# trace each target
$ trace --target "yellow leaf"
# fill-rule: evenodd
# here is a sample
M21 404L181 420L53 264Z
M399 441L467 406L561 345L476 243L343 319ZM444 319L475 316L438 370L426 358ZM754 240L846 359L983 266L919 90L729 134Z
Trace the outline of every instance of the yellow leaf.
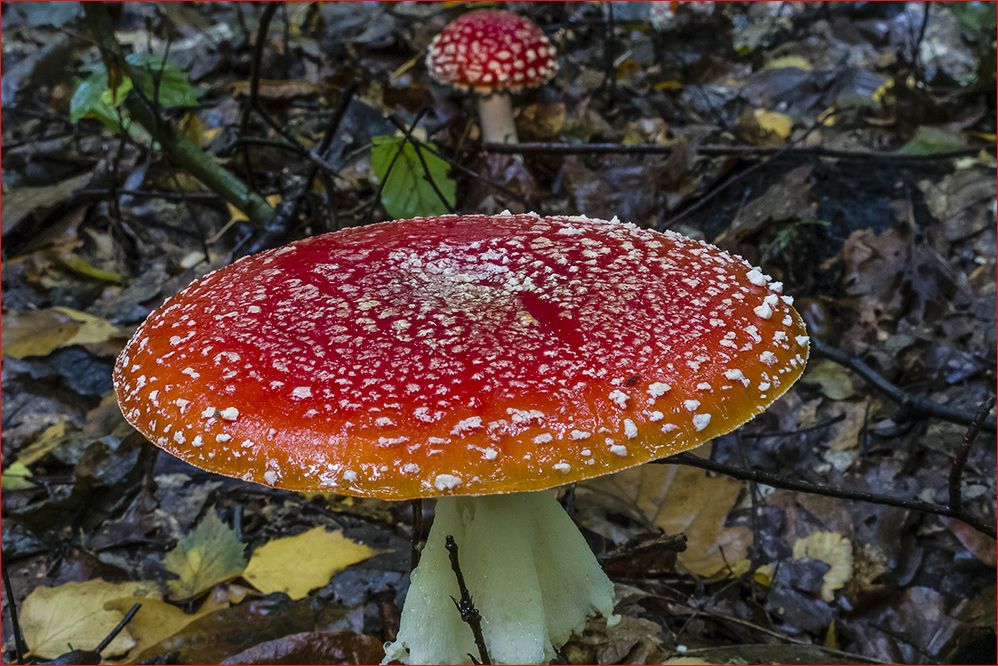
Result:
M326 585L333 574L379 553L367 546L353 542L338 532L327 531L322 527L317 527L305 533L272 541L258 548L253 554L242 576L264 594L281 591L296 599L305 597L310 590Z
M824 395L832 400L844 400L852 396L855 392L852 376L845 368L831 360L825 359L809 365L802 382L817 384Z
M839 648L835 628L835 622L833 619L829 626L825 638L824 647L830 650L838 650Z
M786 57L777 58L770 61L765 65L765 69L770 70L786 68L795 68L807 71L812 69L811 65L807 59L801 56L784 56Z
M834 591L842 588L851 577L853 569L853 555L851 542L839 533L827 531L816 531L796 541L793 548L794 559L800 559L809 558L819 560L829 565L831 569L825 573L821 590L822 599L827 602L832 602L834 598Z
M0 487L4 490L13 490L34 488L34 484L27 479L31 477L32 473L24 463L16 461L3 471L0 481Z
M33 656L52 659L72 649L93 650L112 631L125 615L120 610L104 611L104 603L125 597L144 596L157 593L155 584L146 582L111 583L98 579L80 583L72 582L56 587L39 587L30 593L22 605L20 618L25 640ZM125 653L136 644L127 627L101 652L104 657L114 657Z
M52 261L79 275L97 280L109 282L117 284L124 284L124 279L118 274L110 271L106 271L95 267L79 256L71 252L60 253L56 251L46 253L48 258Z
M230 215L230 220L223 230L207 241L210 243L218 239L221 235L232 223L249 221L249 218L239 209L232 204L227 202L226 205ZM281 195L275 194L266 197L266 201L274 208L281 202Z
M118 328L103 319L84 312L62 307L56 307L20 313L11 313L3 316L3 353L11 357L20 358L45 355L59 348L71 345L105 342L118 332Z
M43 458L54 449L58 444L62 442L66 434L66 425L64 421L47 427L38 438L31 444L20 451L17 457L19 462L25 465L29 465Z
M69 318L50 309L19 313L4 314L2 321L2 332L3 354L15 358L22 358L30 356L43 356L63 346L79 332L80 326Z
M248 216L235 206L232 203L226 202L230 217L230 223L235 222L244 222L249 220Z
M768 111L763 109L755 109L754 114L755 118L761 130L773 136L784 139L789 136L792 129L793 122L790 116L781 113Z
M104 342L118 333L119 329L108 321L81 311L63 307L55 307L51 310L64 314L80 325L79 330L65 345L88 344Z
M741 488L741 482L724 476L708 477L703 470L676 465L647 464L587 482L593 487L617 497L634 506L650 520L668 534L685 533L687 537L687 550L678 554L678 560L688 569L699 576L711 576L746 557L752 538L752 531L746 527L723 527L727 516L737 501Z
M220 606L206 603L196 612L191 615L160 599L145 597L126 597L110 601L104 604L104 609L110 611L119 611L123 614L128 612L135 603L142 603L141 608L131 620L128 627L136 640L123 663L133 663L136 657L147 649L176 634L193 621L227 606Z

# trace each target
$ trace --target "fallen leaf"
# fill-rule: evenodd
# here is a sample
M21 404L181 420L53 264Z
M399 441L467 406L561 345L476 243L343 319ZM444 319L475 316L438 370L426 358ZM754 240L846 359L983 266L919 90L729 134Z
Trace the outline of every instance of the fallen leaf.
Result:
M100 579L83 582L71 582L55 587L38 587L23 602L20 617L23 634L32 655L50 660L72 649L94 649L113 630L125 614L118 610L105 611L104 605L108 602L127 597L144 596L156 593L156 584L145 582L110 583ZM126 628L101 652L106 658L124 654L137 643Z
M628 503L668 534L686 533L688 547L676 557L691 572L701 576L711 576L746 557L752 538L752 531L746 527L724 527L726 518L738 499L741 489L741 482L725 476L708 477L703 470L677 465L647 464L588 482L594 488L607 493Z
M17 456L18 462L25 465L29 465L43 458L60 444L64 439L66 435L66 422L59 422L48 427L42 433L34 442L20 451Z
M242 211L232 204L227 202L226 205L230 215L230 220L222 230L214 235L212 238L208 239L208 243L212 243L218 240L226 230L227 231L230 225L236 222L245 222L249 221L248 216ZM282 196L278 194L266 196L266 200L272 207L276 207L281 202Z
M760 129L771 137L782 139L786 139L792 130L793 122L790 116L781 113L768 111L763 109L757 109L753 111L755 120L758 124Z
M166 569L178 575L180 579L168 581L167 586L172 598L187 598L241 573L245 567L244 546L238 539L235 531L220 520L215 510L209 510L207 515L192 532L179 540L176 547L164 556L163 563Z
M566 118L566 104L558 102L559 103L538 103L527 106L521 110L516 119L517 130L525 140L541 140L557 138L565 124Z
M942 520L969 552L980 561L992 567L998 565L998 557L995 540L985 535L956 518L943 518Z
M32 475L30 469L22 462L16 461L3 471L0 486L3 490L8 490L29 489L34 487L34 484L28 480Z
M851 373L838 363L827 359L809 364L806 374L802 377L801 381L818 385L825 396L833 400L844 400L854 395L855 391Z
M134 663L136 657L148 648L179 632L190 623L223 607L206 602L197 612L190 614L160 599L148 597L126 597L106 602L103 610L120 611L122 615L128 612L134 604L141 603L141 608L133 617L128 626L131 634L135 637L134 645L120 663Z
M95 174L88 170L86 172L54 184L45 186L14 189L4 192L2 210L2 232L5 237L16 225L35 210L46 208L71 199L73 192L85 186Z
M274 540L256 549L242 576L262 593L285 592L293 599L305 598L310 590L326 585L333 574L347 567L370 557L378 552L364 545L351 541L340 532L327 531L321 526L298 535Z
M818 560L827 564L831 567L824 575L820 591L823 600L830 603L834 600L834 594L835 590L841 589L852 576L853 562L852 546L849 540L836 532L816 531L805 537L797 540L794 545L793 551L795 559L799 560L807 558Z
M165 654L171 654L177 663L200 664L216 664L258 644L285 636L314 630L318 627L327 627L347 616L347 609L331 602L316 610L309 599L293 601L281 593L263 598L247 600L238 605L212 612L191 622L180 631L144 651L136 661L143 661L160 658Z
M297 79L289 80L267 80L263 79L258 82L257 94L261 99L284 100L320 94L323 90L321 86L315 83ZM250 91L250 81L237 81L230 86L230 92L234 95L248 96Z
M379 663L384 657L383 643L374 637L349 631L333 632L324 632L317 631L299 633L260 643L222 661L221 664L368 664Z
M95 267L86 260L72 252L60 252L56 250L45 251L46 257L56 264L80 276L96 280L118 284L124 284L124 280L120 274Z

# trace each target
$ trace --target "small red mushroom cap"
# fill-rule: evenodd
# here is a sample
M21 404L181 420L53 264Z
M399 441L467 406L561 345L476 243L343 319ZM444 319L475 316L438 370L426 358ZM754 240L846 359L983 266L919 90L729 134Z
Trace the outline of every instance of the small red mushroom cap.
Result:
M543 489L620 470L696 446L747 421L784 393L803 371L809 350L803 324L780 285L746 263L711 245L670 232L660 233L613 221L509 214L453 216L386 222L314 237L240 260L197 281L155 311L127 344L114 369L115 388L124 416L153 443L200 468L273 486L397 500L428 496L492 494Z
M507 11L483 9L470 12L453 21L439 34L434 37L428 51L426 62L429 73L437 81L461 89L473 89L478 92L489 92L495 90L513 90L541 85L552 78L557 70L556 52L548 39L538 27L529 20Z

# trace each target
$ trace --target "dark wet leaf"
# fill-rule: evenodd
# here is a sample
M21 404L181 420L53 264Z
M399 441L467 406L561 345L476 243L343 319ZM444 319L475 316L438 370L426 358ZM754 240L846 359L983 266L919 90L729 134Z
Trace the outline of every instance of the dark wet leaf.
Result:
M309 598L292 602L285 595L278 593L259 599L248 600L236 606L211 613L189 624L181 631L139 655L139 659L151 659L166 653L175 654L180 661L186 663L219 663L261 643L300 633L313 631L318 624L342 614L344 610L334 607L327 607L320 611L313 609Z
M112 362L95 357L79 346L61 348L44 357L34 357L30 360L8 359L12 372L29 375L32 379L54 379L63 383L66 387L83 396L101 396L112 390L111 372Z
M379 663L384 657L384 648L382 642L371 636L349 632L304 632L261 643L221 661L221 664L363 664Z

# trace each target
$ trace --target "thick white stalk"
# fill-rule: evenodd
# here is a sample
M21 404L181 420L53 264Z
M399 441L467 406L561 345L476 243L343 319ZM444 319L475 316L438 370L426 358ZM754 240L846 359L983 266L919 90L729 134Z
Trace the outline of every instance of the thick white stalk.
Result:
M453 600L461 597L445 546L446 535L453 536L458 546L461 569L472 599L482 618L483 635L493 663L540 663L549 661L572 634L583 630L588 616L602 614L613 624L620 618L613 615L613 584L603 572L579 531L550 491L491 496L442 498L438 501L434 521L407 596L396 642L386 645L386 660L395 659L414 664L470 663L468 655L478 655L471 628L463 622Z
M518 143L518 138L515 127L510 94L505 92L495 92L490 94L478 96L478 106L484 143Z

